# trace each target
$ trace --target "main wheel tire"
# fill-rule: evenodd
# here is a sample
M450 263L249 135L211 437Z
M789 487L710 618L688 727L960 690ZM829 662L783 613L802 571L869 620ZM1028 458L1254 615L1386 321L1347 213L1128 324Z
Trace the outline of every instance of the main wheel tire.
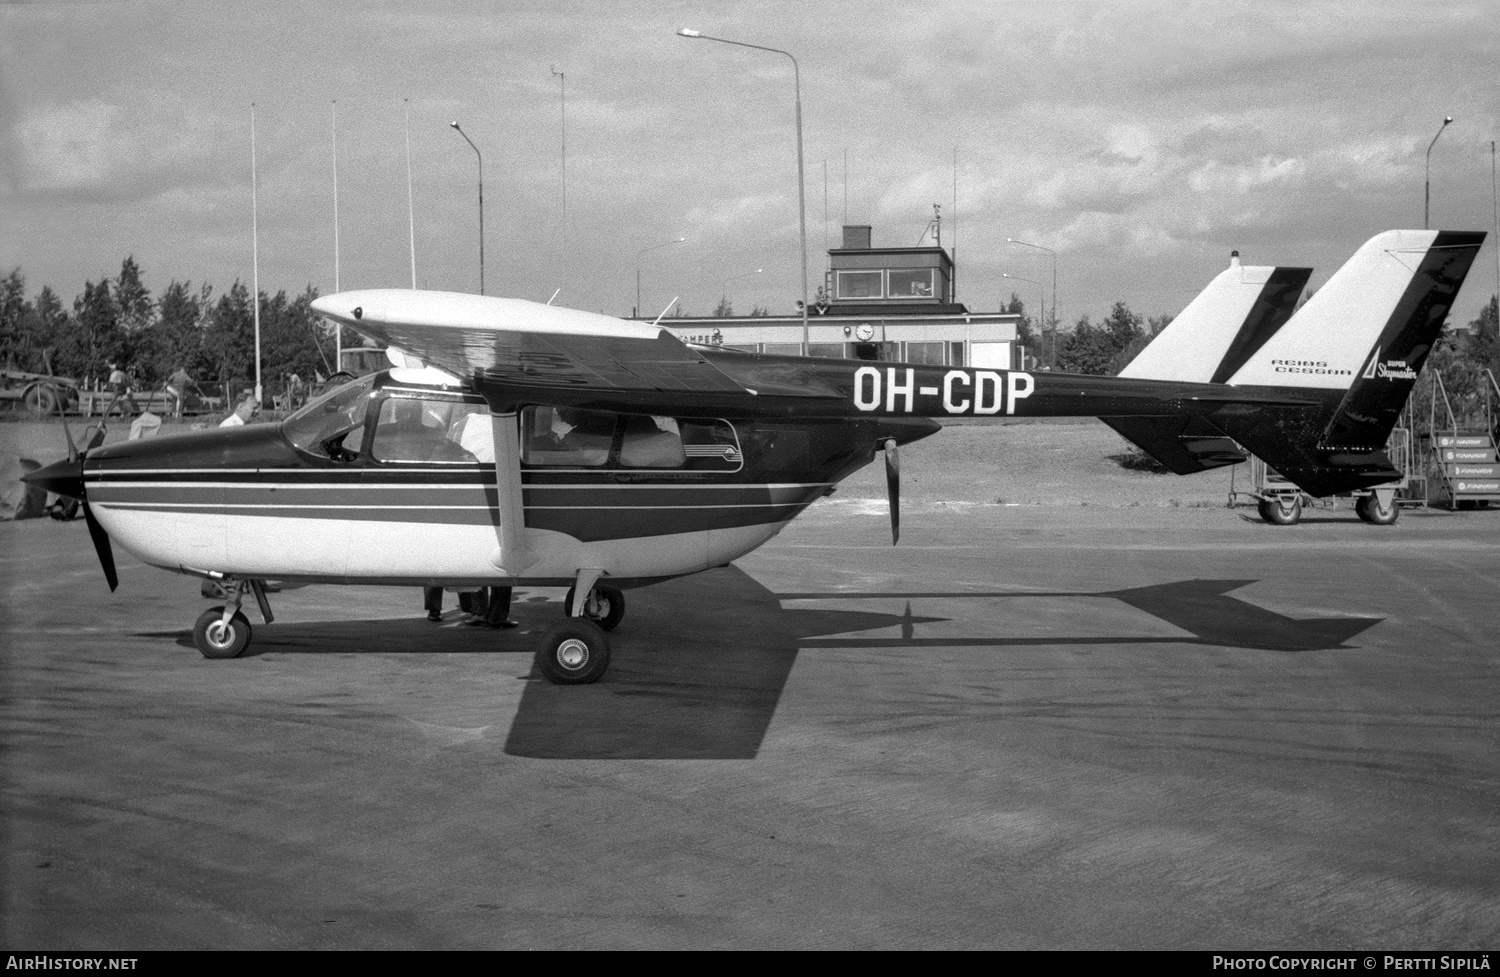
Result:
M622 622L625 612L625 602L622 591L613 585L605 584L597 584L593 590L597 605L591 609L588 603L585 604L583 617L596 623L606 632L612 631ZM569 587L563 606L563 614L570 615L576 588Z
M1283 503L1284 497L1261 500L1257 509L1262 519L1271 525L1293 525L1300 520L1302 506L1300 498L1293 496L1289 505Z
M608 637L598 625L588 619L574 618L552 628L543 635L535 656L535 662L538 669L547 680L555 684L587 684L597 681L607 669L610 659Z
M193 631L194 642L204 657L212 659L227 659L236 657L248 646L251 635L251 628L248 620L242 612L236 611L228 623L222 623L224 607L218 606L205 611L196 621Z
M36 384L24 390L23 403L26 409L37 415L50 415L55 411L57 400L56 395L50 387L42 384Z

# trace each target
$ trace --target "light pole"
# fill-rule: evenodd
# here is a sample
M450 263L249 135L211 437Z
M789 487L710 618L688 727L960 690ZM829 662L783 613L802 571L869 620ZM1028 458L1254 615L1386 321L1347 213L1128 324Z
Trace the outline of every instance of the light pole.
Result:
M1002 273L1002 278L1029 283L1037 286L1042 295L1040 317L1042 324L1043 333L1042 338L1045 342L1046 337L1045 322L1045 287L1042 283L1029 279ZM1020 367L1024 369L1024 360Z
M698 31L684 28L678 30L677 34L686 38L708 40L784 55L791 60L794 70L797 147L797 165L799 204L799 220L801 259L801 312L803 337L802 354L807 356L809 343L807 250L805 208L805 187L803 153L802 110L800 95L800 68L795 57L784 50L741 42L705 35Z
M636 267L636 298L635 315L638 317L642 316L641 305L641 258L645 253L686 241L682 236L669 241L642 249L638 251Z
M558 70L554 64L550 72L559 79L560 86L561 148L561 230L560 234L562 274L563 284L567 285L567 242L568 238L566 180L566 102L565 73Z
M1424 229L1428 229L1430 225L1430 154L1438 139L1446 128L1454 119L1450 116L1445 116L1445 119L1426 150L1426 178L1424 184Z
M756 269L755 271L735 275L725 279L721 288L721 307L727 306L727 285L731 282L743 278L752 277L763 273L763 269Z
M1050 352L1049 367L1055 366L1055 333L1060 320L1057 299L1057 255L1053 249L1012 238L1007 238L1007 242L1044 251L1050 254L1052 263L1053 327L1051 331L1052 338ZM1047 331L1045 321L1043 323L1044 337Z
M474 143L461 128L459 122L453 121L450 126L460 134L475 152L478 159L478 200L479 222L479 294L485 294L484 275L484 267L483 194L483 175L482 154Z

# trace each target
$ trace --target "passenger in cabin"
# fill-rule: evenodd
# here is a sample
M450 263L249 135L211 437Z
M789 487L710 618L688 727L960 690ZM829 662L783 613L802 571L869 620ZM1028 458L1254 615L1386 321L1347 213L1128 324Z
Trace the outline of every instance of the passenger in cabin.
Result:
M457 443L473 460L483 464L493 464L495 459L493 433L489 413L482 411L472 411L462 415L457 422L458 431ZM454 433L450 430L450 439Z

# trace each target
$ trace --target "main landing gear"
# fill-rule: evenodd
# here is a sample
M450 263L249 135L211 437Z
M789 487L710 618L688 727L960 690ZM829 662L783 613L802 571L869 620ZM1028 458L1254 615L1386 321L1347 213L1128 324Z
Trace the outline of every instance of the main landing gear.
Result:
M625 601L622 591L612 584L598 583L598 571L581 571L574 586L568 591L564 609L568 619L546 630L537 645L534 661L540 673L553 684L588 684L596 681L606 672L611 658L607 632L614 630L625 616ZM209 659L234 659L248 647L252 634L250 622L240 608L246 591L254 596L266 624L273 620L263 582L216 575L204 581L203 595L224 598L227 602L204 611L193 626L194 645Z
M625 613L624 594L614 585L596 583L599 575L594 571L580 571L577 583L568 590L564 605L568 620L549 629L542 637L535 656L536 666L543 676L555 684L587 684L598 680L608 668L610 653L607 633L619 625ZM579 600L580 587L586 596Z

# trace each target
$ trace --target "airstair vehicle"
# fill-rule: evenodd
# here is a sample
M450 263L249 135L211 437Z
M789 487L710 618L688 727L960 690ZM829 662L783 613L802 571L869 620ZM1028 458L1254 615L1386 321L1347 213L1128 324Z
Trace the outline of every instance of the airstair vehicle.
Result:
M1455 410L1440 373L1434 372L1428 439L1429 503L1451 509L1485 508L1500 504L1500 457L1497 453L1496 425L1496 402L1500 400L1500 388L1493 373L1484 368L1478 404L1471 406L1463 421ZM1439 428L1438 398L1442 401L1444 426Z

